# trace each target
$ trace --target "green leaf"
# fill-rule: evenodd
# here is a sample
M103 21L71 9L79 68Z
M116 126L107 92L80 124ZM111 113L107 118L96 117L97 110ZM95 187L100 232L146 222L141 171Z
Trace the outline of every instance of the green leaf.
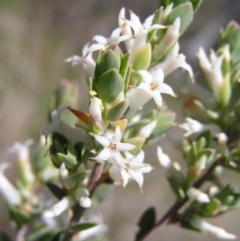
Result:
M64 237L64 233L65 235L64 231L62 231L58 232L56 235L55 234L51 240L52 241L62 241ZM69 241L71 241L70 239Z
M219 211L221 207L221 204L218 199L214 198L208 203L204 204L203 204L202 208L200 210L201 215L203 216L210 217L214 215L218 215L217 214Z
M115 54L119 62L120 63L121 63L121 59L123 55L121 50L120 48L117 44L113 43L109 45L105 50L105 51L112 50L113 50L113 51Z
M85 222L83 223L77 223L71 226L71 230L75 233L80 232L78 231L82 231L88 229L89 229L96 226L97 225L99 224L92 222Z
M103 101L110 103L114 102L114 101L124 89L124 85L123 80L121 76L116 69L112 69L103 74L99 79L97 85L98 93Z
M9 208L10 210L10 215L12 220L16 222L19 227L23 225L28 223L30 221L31 217L31 213L23 211L16 207L13 207L13 206Z
M119 72L123 78L125 80L128 70L130 62L131 57L131 53L127 53L122 57L121 62L121 64Z
M199 7L202 2L202 0L190 0L190 1L192 4L194 10L196 13L196 11Z
M78 164L77 160L75 158L77 157L75 157L69 153L66 155L65 155L61 153L57 153L56 155L58 159L59 159L65 164L67 168L71 170L75 168Z
M151 46L149 43L146 44L137 49L138 50L134 53L132 61L132 68L135 70L144 70L148 68L150 64L152 55Z
M81 182L87 177L88 173L86 172L81 172L79 173L75 173L72 175L71 176L71 180L74 182L80 183Z
M140 239L140 238L145 236L153 227L155 223L156 219L156 212L154 207L150 207L143 213L137 225L138 227L138 229L136 233L136 240Z
M129 101L126 99L125 99L116 105L112 107L107 111L106 116L107 120L112 121L116 121L120 119L123 115L127 109L129 104Z
M80 163L82 163L82 151L84 147L83 143L81 142L77 142L79 143L74 144L74 148L76 152L76 160Z
M63 190L58 186L55 184L51 182L47 182L46 185L51 192L52 192L54 196L60 200L65 196L65 194Z
M172 10L170 14L168 16L165 22L165 25L172 25L177 17L180 17L181 21L180 30L180 35L185 31L192 21L193 19L193 13L194 15L192 4L188 2L180 5Z
M151 141L161 137L161 136L173 127L175 126L175 121L174 123L175 117L175 113L169 111L165 111L161 113L157 116L157 124L152 133L148 139L147 141L148 143L146 144L149 144L149 141Z
M118 70L119 70L120 66L120 63L118 59L113 50L108 50L110 51L105 51L102 55L98 63L99 67L100 74L102 74L109 70L113 69L114 68Z
M50 147L50 152L53 154L55 154L59 152L60 153L66 154L67 152L67 148L68 142L66 138L62 135L58 133L54 132L52 134L52 143L53 143Z
M12 240L6 233L2 232L0 232L0 241L12 241Z
M52 231L46 226L47 227L43 227L32 233L28 235L28 238L27 236L26 241L35 241L50 240L50 237L52 237Z
M203 0L160 0L159 6L164 6L165 8L172 3L174 4L174 7L176 7L184 3L186 3L191 2L193 7L194 11L196 11L200 5L202 1Z

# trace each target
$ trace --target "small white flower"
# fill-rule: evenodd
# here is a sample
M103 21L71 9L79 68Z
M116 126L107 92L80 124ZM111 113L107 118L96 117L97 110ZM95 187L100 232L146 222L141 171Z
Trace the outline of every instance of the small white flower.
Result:
M163 70L164 74L164 76L166 76L168 75L176 69L180 67L181 68L185 69L188 73L190 77L193 81L194 77L194 75L191 66L186 62L186 58L185 55L181 54L179 54L179 48L180 50L179 43L177 42L171 52L166 59L162 62L158 64L149 71L152 72L152 73L159 69L159 68Z
M77 190L76 195L80 205L85 208L89 208L91 206L92 202L89 196L90 194L87 188L86 188L82 186L80 186Z
M87 240L93 237L98 237L103 235L108 231L108 227L104 224L102 218L98 216L92 216L94 217L90 217L91 222L95 222L98 223L97 225L93 227L86 230L84 230L75 235L76 239L76 241L80 241ZM82 222L86 222L88 220L84 220L83 218Z
M193 134L198 133L205 132L203 131L209 130L213 136L215 136L222 131L221 130L218 125L212 124L203 124L191 118L186 118L186 122L178 126L181 128L187 131L184 135L186 137L187 137Z
M94 59L92 57L92 52L93 52L100 49L98 47L93 45L91 46L90 47L88 42L87 44L85 44L82 50L82 56L79 56L75 55L66 59L65 62L68 62L72 64L72 66L81 65L83 66L87 79L94 76L94 74L96 63Z
M7 204L13 206L22 204L21 203L21 197L19 192L9 181L5 176L4 174L4 170L9 166L5 163L1 163L3 164L0 164L0 193L4 199Z
M230 96L230 86L229 77L228 73L224 78L222 71L222 63L224 59L228 61L230 61L230 54L229 45L225 45L222 50L222 54L219 56L212 50L211 49L209 59L207 56L203 48L200 48L197 54L197 56L199 59L200 66L202 69L206 78L207 79L212 90L215 98L218 102L222 103L223 99L224 98L228 99Z
M160 68L157 72L152 75L147 71L143 70L138 72L142 75L143 81L138 87L134 88L133 88L128 92L127 97L128 98L130 103L129 102L130 107L137 108L141 107L148 101L152 98L153 98L158 107L162 107L162 100L161 93L169 94L175 97L176 97L171 87L164 83L163 84L164 78L163 72Z
M208 159L207 155L202 155L200 159L195 163L194 167L201 171L205 169L206 167L206 166Z
M195 216L190 220L192 227L193 227L203 232L211 233L212 234L218 238L224 239L233 240L237 239L236 235L226 232L224 229L213 225L207 222L201 218L197 216Z
M93 96L92 101L89 108L89 112L90 116L95 123L102 132L104 128L104 125L105 127L104 121L102 117L102 111L103 105L101 99L97 98L98 97L94 97Z
M100 136L93 133L90 133L95 139L98 143L102 145L104 148L97 156L92 159L94 159L99 162L108 160L110 158L114 158L119 155L120 155L120 152L133 150L135 147L134 145L126 143L121 143L122 134L121 133L120 127L117 126L113 135L109 137L108 138L104 136Z
M172 162L168 155L167 155L163 152L161 147L157 147L157 156L160 163L164 168L170 169L172 166Z
M43 134L46 140L51 132L56 132L62 135L68 139L73 144L81 141L82 142L86 144L87 140L87 136L82 132L77 129L71 127L65 123L61 120L61 116L62 112L67 108L62 108L58 110L54 110L51 114L52 123L47 124L44 129L43 132Z
M72 187L76 184L71 180L68 169L66 168L64 163L62 163L59 170L59 178L63 186L67 189L69 189L74 188Z
M187 196L191 199L198 201L200 203L209 203L210 201L210 200L207 194L200 191L200 190L193 187L189 188L187 192Z
M97 42L100 50L101 49L104 50L108 45L112 43L119 44L121 42L126 40L130 38L128 35L121 35L122 29L120 28L116 28L112 33L110 37L108 38L107 38L103 36L97 35L93 37L93 40Z
M130 20L127 20L125 16L125 10L126 9L122 8L119 14L119 26L122 30L123 35L127 35L133 39L131 39L126 41L126 46L128 50L129 51L133 53L134 52L140 47L146 44L146 42L147 34L151 31L155 29L159 29L166 28L166 27L160 24L153 24L152 26L152 21L154 17L154 15L149 16L144 22L143 25L141 22L139 18L136 14L131 11L130 14Z
M226 146L228 139L227 135L224 133L222 132L218 134L217 137L218 144L222 146Z
M59 215L69 208L71 208L75 203L75 199L71 196L64 196L59 202L55 204L47 210L44 213L44 215L50 218L55 217Z
M153 168L148 164L143 163L145 155L145 153L141 150L136 156L132 156L129 152L127 157L129 158L125 159L121 156L118 156L115 163L113 163L113 165L110 169L110 174L113 179L114 180L119 181L119 180L120 175L123 182L123 186L125 187L128 182L129 179L131 178L137 182L140 188L142 188L143 182L144 180L143 173L149 173Z
M21 176L25 179L21 181L31 184L34 180L35 178L32 170L30 157L29 156L29 147L35 142L31 139L27 139L23 144L18 142L14 143L13 146L8 149L8 152L11 153L16 153L18 156L18 163L21 171L23 175Z

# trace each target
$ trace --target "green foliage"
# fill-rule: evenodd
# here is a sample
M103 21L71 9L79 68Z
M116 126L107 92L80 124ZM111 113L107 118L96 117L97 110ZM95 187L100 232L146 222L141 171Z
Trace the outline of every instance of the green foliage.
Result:
M146 210L145 211L142 215L137 225L136 240L138 240L140 238L145 236L153 227L155 223L156 219L156 212L154 207L151 207Z
M97 225L97 223L89 222L84 222L82 223L77 223L71 226L71 230L75 233L85 230L86 230L93 227Z
M144 70L148 68L150 64L151 60L151 45L148 43L141 47L134 53L132 63L132 68L135 70Z
M108 103L110 103L114 102L121 92L123 92L124 88L124 82L121 76L116 69L112 69L102 74L97 83L97 87L98 93L102 100Z
M159 6L164 6L165 8L169 5L173 3L174 7L176 7L182 4L187 3L188 3L188 2L192 4L194 11L196 11L199 7L202 1L203 0L172 0L174 1L168 0L160 0L159 2Z
M52 192L54 196L60 200L65 196L65 194L63 190L61 189L63 188L61 188L55 184L51 182L47 182L49 183L46 183L46 185L51 192Z
M187 28L190 24L192 22L194 13L193 11L192 4L190 3L184 3L186 4L182 4L172 10L170 14L168 16L165 22L165 24L170 25L172 25L177 17L180 17L181 21L180 30L180 34L184 34L183 33Z
M110 121L116 121L120 119L123 115L127 109L129 104L129 101L126 99L122 101L110 108L108 110L106 114L106 119Z

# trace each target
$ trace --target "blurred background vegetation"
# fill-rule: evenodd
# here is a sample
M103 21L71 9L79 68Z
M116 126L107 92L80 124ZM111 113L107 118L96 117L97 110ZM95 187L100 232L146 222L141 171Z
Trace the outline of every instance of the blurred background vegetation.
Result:
M113 29L117 27L117 17L121 7L132 10L141 17L142 21L154 11L158 5L158 0L78 0L24 0L20 1L10 0L0 0L0 125L1 129L0 148L1 162L10 161L15 157L6 153L9 146L16 141L22 142L29 138L38 139L47 120L50 98L62 80L67 79L79 82L84 82L80 67L72 68L62 60L75 54L81 55L82 46L96 34L109 36ZM98 211L102 213L105 221L109 227L109 240L119 241L126 240L132 240L136 222L143 211L150 205L156 206L159 216L164 213L169 206L174 200L173 196L164 177L164 174L156 160L156 148L152 146L147 154L147 159L155 168L153 172L145 176L144 193L142 194L135 183L131 183L127 188L116 187L100 207ZM198 11L192 24L181 39L181 52L185 54L189 63L193 65L194 72L198 74L197 61L195 54L200 46L208 49L217 45L220 27L224 27L232 18L240 22L240 1L232 0L203 0L203 4ZM161 231L158 236L150 240L204 240L210 238L171 226ZM236 211L213 222L240 236L239 226L240 216L240 211ZM8 228L6 212L2 203L0 221L4 230ZM171 83L176 83L175 90L182 87L175 81L186 76L177 72L169 77ZM172 152L167 141L162 142L156 144L165 146L164 150ZM173 152L173 157L175 161L179 159L178 153ZM79 105L84 107L84 94ZM240 181L236 176L236 183ZM210 240L216 240L212 236Z

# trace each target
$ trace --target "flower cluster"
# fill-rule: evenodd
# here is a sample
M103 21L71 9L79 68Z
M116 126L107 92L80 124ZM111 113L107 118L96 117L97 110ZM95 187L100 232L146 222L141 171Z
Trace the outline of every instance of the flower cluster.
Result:
M51 122L45 126L40 143L34 146L33 141L29 140L23 144L17 143L8 151L18 153L19 179L17 183L18 189L5 177L4 172L8 165L0 164L0 193L8 204L9 211L21 235L26 235L26 227L29 223L33 233L28 240L53 240L64 241L71 240L78 241L104 234L107 230L106 226L97 220L97 222L78 221L84 215L83 220L88 220L91 215L85 211L98 203L100 198L96 194L101 184L121 185L125 188L130 180L135 180L142 192L145 173L150 173L153 169L152 165L145 163L145 151L147 146L158 140L172 127L180 128L186 131L182 136L181 143L175 141L176 146L181 149L182 158L185 162L186 167L182 169L180 164L164 153L161 147L157 147L157 156L161 165L165 169L169 183L176 196L176 204L156 223L154 207L147 209L139 221L135 241L143 240L154 228L163 223L177 223L186 228L211 233L217 237L227 239L236 239L235 235L228 232L205 221L205 218L219 215L229 210L239 207L240 195L230 185L223 185L219 178L220 174L219 170L226 168L240 172L240 156L239 125L240 115L239 102L234 94L239 81L240 71L239 43L240 37L240 26L232 21L226 29L222 31L221 44L217 51L211 50L209 58L201 47L197 54L201 70L209 88L195 84L193 71L184 54L180 53L179 39L192 20L194 14L201 1L163 1L160 8L142 23L137 15L130 10L129 19L124 8L120 10L117 27L108 38L97 34L83 47L81 56L75 55L64 60L73 67L81 66L85 75L88 92L88 106L85 112L78 106L77 96L73 93L73 89L77 92L72 83L64 83L70 88L62 88L57 97L59 101L55 102L54 110L50 115ZM175 114L166 107L164 99L165 94L177 98L178 91L165 82L166 77L179 67L188 72L186 76L194 91L189 91L190 97L184 105L185 123L175 125ZM41 184L45 184L57 199L50 199L41 189ZM29 152L30 145L39 150L34 157ZM210 105L208 99L202 97L204 93L208 93L212 100ZM179 210L185 203L189 203L181 211L181 215L177 215ZM153 107L145 108L147 103L153 101ZM209 182L203 191L201 187L204 182ZM237 43L232 40L236 37Z

